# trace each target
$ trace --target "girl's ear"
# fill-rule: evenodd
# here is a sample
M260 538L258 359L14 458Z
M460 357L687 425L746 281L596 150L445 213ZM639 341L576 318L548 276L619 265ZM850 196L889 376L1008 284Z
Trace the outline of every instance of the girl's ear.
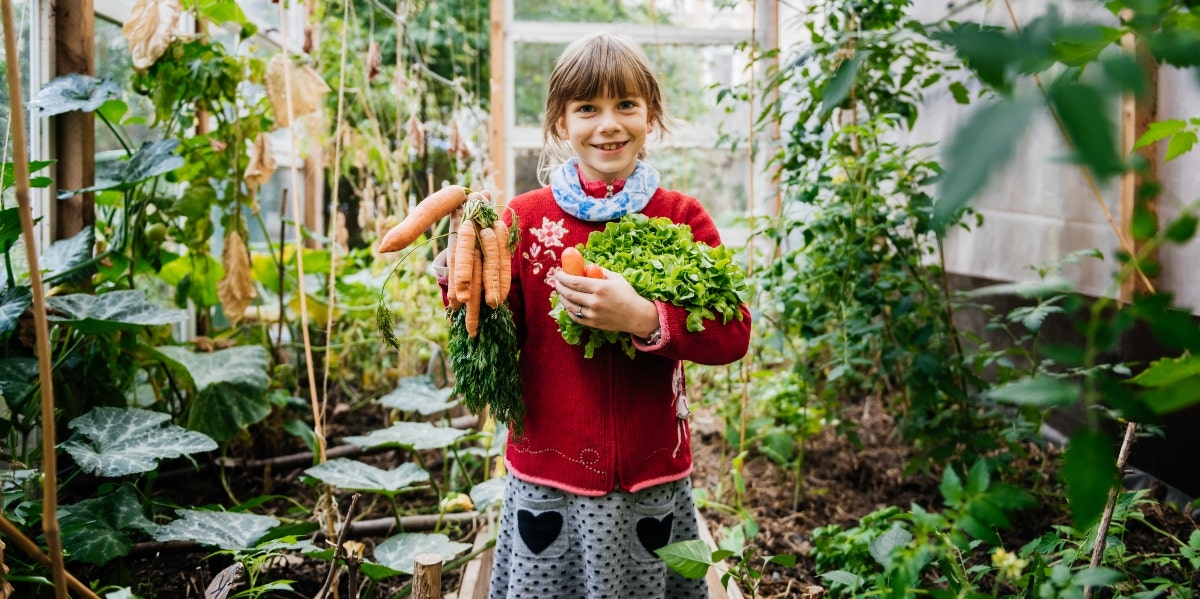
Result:
M560 116L557 120L555 129L557 136L561 139L565 139L568 137L567 132L566 121L565 116Z

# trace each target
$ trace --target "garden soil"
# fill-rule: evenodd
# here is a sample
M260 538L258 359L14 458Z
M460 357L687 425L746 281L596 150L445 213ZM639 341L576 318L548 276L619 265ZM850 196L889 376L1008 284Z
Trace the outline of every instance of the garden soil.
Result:
M906 509L915 504L929 510L940 509L939 477L916 463L911 449L895 437L893 424L877 404L867 403L852 409L861 447L828 430L806 441L802 487L797 494L793 473L758 455L744 462L743 475L748 482L743 504L760 527L754 543L761 555L798 555L795 567L767 566L757 596L763 598L820 597L823 583L810 555L812 530L834 523L850 529L867 513L892 505ZM252 500L260 501L255 511L269 510L282 519L307 517L296 506L315 506L312 488L302 480L305 465L271 468L224 469L205 463L197 470L184 464L175 472L164 471L155 484L165 507L176 501L182 505L225 505ZM122 580L146 599L202 599L206 587L232 558L178 543L140 545L115 568L72 568L72 573L83 580ZM710 411L701 408L693 416L694 488L701 489L714 504L734 505L730 474L733 451L725 445L723 423ZM329 573L329 562L310 558L280 557L272 560L257 582L289 580L293 591L269 592L261 597L314 598ZM1067 515L1036 507L1014 517L1016 528L1001 534L1010 551L1068 521ZM338 413L328 428L333 447L342 436L379 428L386 415L374 406ZM1197 524L1166 504L1152 504L1145 514L1149 522L1185 540ZM1053 482L1055 474L1048 465L1056 447L1030 446L1027 456L1014 463ZM260 446L241 448L246 455L281 455L305 449L289 437L270 439L259 435L253 441ZM1132 524L1124 539L1130 552L1161 552L1160 539L1144 526ZM717 540L739 520L724 510L709 507L700 509ZM385 518L393 514L389 503L363 495L354 518ZM430 491L400 496L402 513L428 512L437 497ZM391 450L356 457L385 469L412 457ZM391 597L405 586L407 577L385 579L374 587L374 597ZM456 524L444 532L453 540L472 543L475 529ZM457 591L462 569L443 572L443 589L447 594ZM442 475L436 451L418 456L438 481ZM348 597L348 576L339 579L337 597ZM370 549L387 537L359 538ZM349 497L339 497L339 510L343 515L349 506Z

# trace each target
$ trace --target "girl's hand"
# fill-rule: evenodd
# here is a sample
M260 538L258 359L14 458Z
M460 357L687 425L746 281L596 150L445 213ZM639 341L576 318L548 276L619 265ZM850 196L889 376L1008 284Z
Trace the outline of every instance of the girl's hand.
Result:
M660 327L657 307L653 302L640 296L620 274L604 268L605 279L571 275L560 270L556 275L556 289L563 307L574 321L597 329L631 333L644 339Z

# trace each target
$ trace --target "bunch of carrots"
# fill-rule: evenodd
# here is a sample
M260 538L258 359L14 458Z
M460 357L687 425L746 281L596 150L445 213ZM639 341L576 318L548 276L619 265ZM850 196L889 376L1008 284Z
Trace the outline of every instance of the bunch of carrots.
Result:
M464 208L463 218L456 231L451 231L447 264L448 272L447 301L451 311L466 307L466 325L469 338L477 337L481 305L496 309L507 297L511 283L511 248L515 246L516 239L488 202L482 199L467 201L470 191L462 186L450 184L417 204L401 223L390 229L381 242L380 252L395 252L406 248L437 222L460 208Z
M461 222L448 234L446 306L451 317L449 356L455 376L455 391L474 414L490 405L496 419L520 431L523 409L520 399L520 383L516 361L518 350L512 315L505 303L511 284L511 252L516 246L518 228L509 229L488 200L481 197L469 198L470 191L463 186L450 185L432 194L413 208L401 223L389 230L380 243L380 252L395 252L408 247L441 219L462 210ZM379 309L379 323L386 341L395 347L399 345L392 336L390 312L381 301Z

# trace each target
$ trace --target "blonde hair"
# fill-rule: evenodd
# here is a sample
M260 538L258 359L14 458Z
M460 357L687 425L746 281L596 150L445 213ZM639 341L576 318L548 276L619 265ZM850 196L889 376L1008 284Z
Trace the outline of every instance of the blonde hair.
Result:
M558 58L549 79L543 126L543 150L539 166L539 179L545 184L545 174L553 167L551 163L565 159L565 140L559 135L558 124L569 102L585 100L599 96L616 97L641 97L646 103L648 116L659 136L666 132L671 119L667 112L658 80L645 53L637 43L622 35L601 32L591 34L571 43Z

